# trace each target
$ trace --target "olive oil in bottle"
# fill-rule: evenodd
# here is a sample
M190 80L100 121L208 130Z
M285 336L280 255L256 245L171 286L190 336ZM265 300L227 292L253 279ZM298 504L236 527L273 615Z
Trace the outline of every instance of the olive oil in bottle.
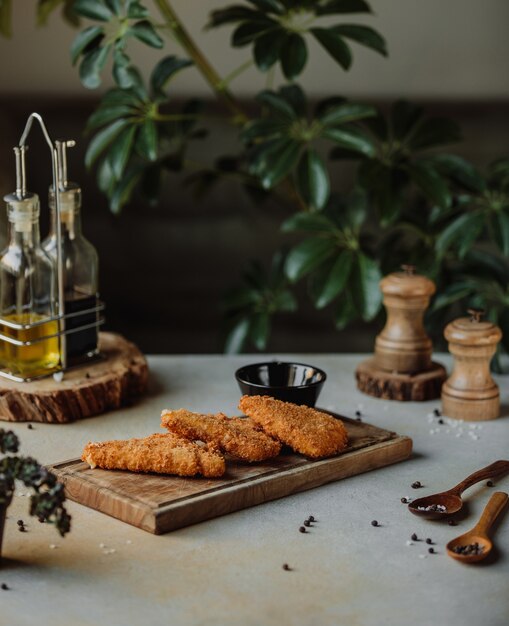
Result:
M0 316L4 321L0 326L0 331L5 338L0 338L0 365L12 374L26 379L50 373L60 367L60 358L58 332L58 322L52 319L56 312L56 271L54 263L41 247L39 229L39 199L37 195L26 191L25 182L24 147L15 148L17 172L17 188L15 193L6 196L8 224L8 245L0 254ZM12 343L6 338L11 338L19 343Z

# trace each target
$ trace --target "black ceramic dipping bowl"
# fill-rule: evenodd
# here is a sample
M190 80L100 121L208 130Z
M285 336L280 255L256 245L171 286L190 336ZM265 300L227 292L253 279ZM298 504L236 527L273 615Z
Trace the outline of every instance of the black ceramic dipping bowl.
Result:
M243 395L268 395L280 400L290 402L301 405L314 406L324 383L326 379L326 375L324 371L313 366L300 363L294 363L274 361L248 365L240 368L236 371L235 376Z

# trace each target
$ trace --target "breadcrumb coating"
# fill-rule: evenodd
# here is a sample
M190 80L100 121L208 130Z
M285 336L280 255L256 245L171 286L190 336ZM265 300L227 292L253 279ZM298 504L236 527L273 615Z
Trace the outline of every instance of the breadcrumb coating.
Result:
M218 477L223 475L225 471L225 461L223 456L212 447L201 447L197 444L181 438L171 433L164 434L158 433L144 438L135 438L127 440L114 440L99 442L89 442L85 447L81 458L93 468L129 470L135 472L153 472L163 474L172 474L182 476L192 476L200 474L206 477Z
M163 410L161 417L161 426L178 435L190 439L196 439L216 445L219 449L241 460L251 462L262 461L277 456L281 449L281 444L262 431L260 427L249 418L229 418L222 413L214 414L200 414L191 412L184 409L177 410Z
M261 426L265 432L289 446L295 451L311 458L325 458L336 454L346 448L348 441L347 432L342 421L327 414L312 408L278 400L268 396L245 396L240 399L239 409Z

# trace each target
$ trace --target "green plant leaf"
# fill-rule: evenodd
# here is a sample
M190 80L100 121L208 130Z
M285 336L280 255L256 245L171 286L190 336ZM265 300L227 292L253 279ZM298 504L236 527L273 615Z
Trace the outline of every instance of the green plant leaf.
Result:
M127 3L127 19L141 19L146 18L149 14L148 10L143 6L142 6L138 0L127 0L126 5Z
M249 336L258 350L264 350L266 347L268 339L270 326L270 318L268 313L258 313L252 317L249 332Z
M509 216L507 212L501 211L496 212L496 221L498 225L498 243L500 248L504 255L509 256Z
M313 28L309 30L317 40L328 53L346 70L350 68L352 61L352 55L349 47L340 36L334 33L331 29L321 28Z
M332 302L344 289L348 281L352 267L354 256L352 252L348 250L342 250L331 266L327 266L326 270L321 276L316 278L313 282L312 294L315 306L320 310Z
M376 145L369 136L365 134L362 130L352 127L347 129L325 128L321 133L321 137L332 141L342 147L333 149L331 153L331 158L346 158L343 149L356 153L364 155L370 158L374 157L376 153Z
M331 232L334 227L334 225L329 218L322 213L299 212L287 219L281 226L281 231L285 233L300 231L309 232Z
M338 330L342 330L357 318L358 314L350 289L342 293L342 295L339 300L335 318L335 325Z
M327 2L322 2L315 10L317 15L341 14L344 13L371 13L371 9L368 3L364 0L330 0Z
M306 42L302 36L296 33L287 34L286 40L282 44L280 57L283 73L288 80L292 80L302 72L307 62L308 55Z
M451 196L446 181L437 172L432 166L421 161L408 165L407 168L411 178L414 182L429 199L444 209L447 209L451 204Z
M97 170L97 178L98 186L101 191L108 196L110 196L115 184L115 180L111 166L108 158L104 158L101 162Z
M110 162L113 174L116 179L120 181L127 163L131 155L134 137L136 132L136 126L130 125L121 131L112 143L108 151L108 158Z
M128 168L121 179L116 186L110 198L110 209L114 214L118 214L126 203L128 202L134 189L134 188L139 181L144 171L144 166L139 165Z
M137 22L129 27L128 32L144 43L154 48L162 48L164 44L163 40L157 33L151 23L147 20L144 20Z
M136 94L131 90L125 90L117 88L113 88L103 96L100 107L106 107L119 106L123 105L137 107L140 103L140 101Z
M461 281L450 285L437 294L432 303L431 310L436 311L445 308L458 301L468 296L472 291L472 284L465 281Z
M150 161L154 161L157 159L158 141L157 127L153 120L147 119L139 128L136 140L136 149L139 154Z
M442 256L449 248L455 244L457 248L461 245L464 250L461 256L465 256L468 249L465 250L465 242L469 243L468 247L470 247L472 235L477 236L479 227L482 228L483 224L483 217L481 212L463 213L446 227L441 232L437 237L435 246L438 254Z
M85 29L77 35L70 48L72 64L74 65L84 50L89 47L95 48L104 37L104 33L102 27L96 26L92 26ZM95 43L97 45L91 45Z
M327 127L332 127L354 121L376 116L376 110L374 107L367 105L351 103L344 103L334 107L328 107L324 113L318 118L323 125Z
M180 71L193 65L193 61L176 57L175 54L164 58L157 64L152 72L150 79L150 83L153 93L157 95L157 96L166 97L163 90L168 81Z
M424 109L423 108L405 100L397 100L391 108L390 120L394 136L401 141L404 141L408 134L412 132L423 117L424 113Z
M74 12L83 17L97 20L107 22L113 17L113 13L111 11L104 3L99 0L74 0L74 4L73 6Z
M283 15L286 11L285 7L277 0L246 0L254 5L259 9L263 11L275 13L279 15Z
M122 14L123 4L124 4L123 0L104 0L105 3L114 15L120 16Z
M88 147L85 157L85 164L87 168L90 168L98 157L105 149L129 123L129 121L125 119L120 119L97 133L91 141Z
M276 93L272 91L267 90L262 92L261 92L256 96L256 100L269 108L277 117L289 120L293 120L297 118L296 113L286 100Z
M274 32L272 31L266 33L256 38L253 52L256 65L262 72L266 72L277 62L280 57L282 46L286 39L286 34L279 30Z
M247 339L250 327L250 320L247 316L240 319L229 332L226 339L224 349L225 353L230 354L239 353L242 349Z
M296 114L298 116L304 118L307 114L307 102L305 94L301 87L295 83L293 84L287 85L280 88L279 92L282 98L287 101Z
M212 11L206 28L212 28L231 23L253 21L262 21L277 24L272 20L258 11L243 6L235 5L233 6Z
M37 7L37 26L45 26L47 23L50 16L57 8L62 7L62 14L63 18L76 27L79 23L79 19L73 12L73 8L74 0L38 0ZM0 0L0 5L3 3Z
M370 48L378 52L384 56L387 56L387 49L385 40L377 31L370 27L362 25L350 24L342 24L332 27L331 30L342 37L353 40L360 44Z
M443 175L447 176L467 189L479 193L485 190L486 185L484 179L474 166L461 157L451 154L440 154L425 158L425 163L431 163L435 169Z
M379 284L382 277L378 266L374 260L360 252L357 256L353 265L353 272L355 289L353 294L356 307L361 314L363 320L367 322L372 320L380 310L382 302L382 295Z
M94 89L101 85L101 80L100 74L106 62L111 45L106 46L97 48L85 54L81 62L79 69L80 80L85 87L89 89Z
M247 123L241 131L241 137L243 141L248 143L258 139L267 140L285 135L289 125L279 120L267 119L262 118Z
M330 189L330 183L328 173L325 165L322 159L314 149L310 149L305 151L302 155L297 168L296 175L296 179L297 189L308 207L314 210L322 209L326 204L329 197Z
M333 255L335 251L335 246L332 239L317 238L313 237L305 240L292 249L287 256L285 263L285 272L290 281L295 282L321 265L322 263Z
M284 140L280 146L276 149L266 152L263 162L263 166L259 175L261 180L262 186L266 189L272 188L291 173L295 167L298 161L300 152L299 146L295 141L289 140Z
M119 119L120 118L124 118L135 115L136 111L129 106L121 105L122 106L105 107L101 107L94 112L89 118L86 127L86 131L94 130L104 125Z
M459 127L454 121L444 118L428 118L420 122L408 140L408 144L411 149L415 151L437 146L456 142L461 139L461 135Z
M234 47L243 47L250 44L266 33L272 28L277 28L277 24L273 26L270 22L260 21L256 21L252 22L248 22L242 23L233 31L231 39L231 45Z

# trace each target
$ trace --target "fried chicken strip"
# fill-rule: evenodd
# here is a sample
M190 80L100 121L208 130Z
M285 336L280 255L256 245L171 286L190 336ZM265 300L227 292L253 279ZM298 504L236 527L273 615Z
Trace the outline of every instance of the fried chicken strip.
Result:
M295 451L311 458L322 458L331 456L345 449L348 439L346 429L341 421L327 414L306 406L280 401L268 396L245 396L240 399L239 409L261 426L265 432L289 446Z
M160 433L143 438L124 440L113 440L101 442L89 442L85 447L81 458L93 468L129 470L135 472L153 472L163 474L173 474L181 476L192 476L200 474L206 477L218 477L223 475L225 471L225 459L218 451L201 447L197 444L181 438L171 433L164 434Z
M277 456L281 448L281 444L262 431L258 425L248 418L229 418L222 413L214 414L200 414L191 412L184 409L174 410L163 410L161 417L161 426L180 436L191 439L196 439L217 445L219 449L239 459L250 462L261 461Z

